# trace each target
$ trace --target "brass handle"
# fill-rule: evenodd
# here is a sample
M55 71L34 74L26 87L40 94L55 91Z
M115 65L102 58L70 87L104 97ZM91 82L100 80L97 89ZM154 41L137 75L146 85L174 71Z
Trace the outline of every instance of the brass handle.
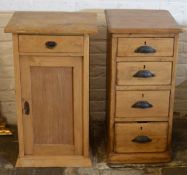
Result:
M145 45L143 46L138 47L135 51L135 53L146 53L144 54L151 53L155 53L156 51L156 49L155 49L150 46Z
M132 108L138 108L143 109L152 108L153 106L153 105L146 101L139 101L132 105Z
M57 45L58 44L54 41L47 41L45 44L47 48L52 49L56 47Z
M140 70L134 74L133 77L140 78L148 78L155 77L155 74L148 70Z
M132 142L141 143L141 144L144 143L148 143L152 141L152 139L147 136L141 135L142 136L138 136L133 139Z
M29 115L30 113L30 106L28 102L26 100L24 103L24 109L23 107L24 114Z

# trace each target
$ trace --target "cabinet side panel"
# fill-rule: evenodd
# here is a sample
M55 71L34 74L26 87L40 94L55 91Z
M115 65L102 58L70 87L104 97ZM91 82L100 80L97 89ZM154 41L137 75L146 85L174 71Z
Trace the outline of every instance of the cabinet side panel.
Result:
M19 147L19 155L20 157L24 156L24 147L23 130L22 112L21 91L20 68L19 56L18 47L18 35L16 34L14 34L12 35L13 39L13 46L14 64L15 78L15 82L16 100L16 109L17 121L18 129Z

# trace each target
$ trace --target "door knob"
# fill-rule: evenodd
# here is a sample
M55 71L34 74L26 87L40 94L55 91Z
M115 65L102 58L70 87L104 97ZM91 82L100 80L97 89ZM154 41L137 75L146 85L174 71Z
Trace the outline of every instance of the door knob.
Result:
M57 43L54 41L47 41L45 44L47 48L52 49L55 47L56 47Z

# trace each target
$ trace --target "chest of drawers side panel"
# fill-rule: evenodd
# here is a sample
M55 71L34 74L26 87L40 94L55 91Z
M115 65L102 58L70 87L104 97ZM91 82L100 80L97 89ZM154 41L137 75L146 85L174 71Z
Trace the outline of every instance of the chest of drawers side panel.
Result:
M169 127L168 134L168 146L169 150L171 148L172 134L173 117L173 110L174 106L175 94L176 78L176 68L178 53L179 38L179 34L177 34L175 35L174 48L174 59L173 63L172 78L171 94L170 101L170 102L169 106L170 104L169 119L169 125L168 129Z
M113 145L114 135L113 131L114 127L113 125L114 121L115 105L115 93L116 69L116 63L115 61L117 49L117 38L113 38L111 35L108 35L108 43L107 48L108 46L107 59L108 57L107 62L107 99L108 103L107 114L107 126L108 142L107 149L108 153L112 151L113 149Z

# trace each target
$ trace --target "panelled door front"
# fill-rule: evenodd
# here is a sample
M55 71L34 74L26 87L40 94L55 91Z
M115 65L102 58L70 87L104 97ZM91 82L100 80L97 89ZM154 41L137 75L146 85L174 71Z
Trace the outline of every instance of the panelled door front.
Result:
M54 57L20 56L21 81L22 95L23 117L24 143L24 151L25 155L82 155L83 150L82 143L82 93L82 57Z

